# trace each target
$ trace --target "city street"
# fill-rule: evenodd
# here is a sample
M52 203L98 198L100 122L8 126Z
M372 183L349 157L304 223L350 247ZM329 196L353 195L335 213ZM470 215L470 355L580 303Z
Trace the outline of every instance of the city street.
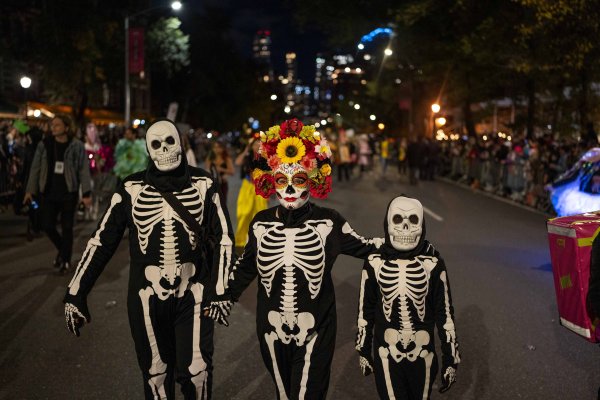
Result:
M406 178L390 174L387 180L376 179L374 173L348 182L335 182L329 199L318 203L337 210L364 236L382 236L386 207L392 197L402 193L419 198L427 209L427 235L446 260L451 286L462 362L458 368L458 382L444 396L437 393L440 381L437 377L432 398L490 400L513 399L595 399L600 381L600 349L559 325L546 232L545 215L508 204L447 182L422 182L416 187L408 186ZM58 276L51 265L55 252L45 237L26 243L24 236L17 240L2 233L0 237L0 399L142 399L142 384L127 320L126 297L128 274L128 249L126 237L98 281L88 300L93 322L83 328L80 339L71 335L65 327L62 300L70 276ZM255 332L256 282L235 306L228 327L218 326L215 333L214 381L213 399L271 399L275 397L274 386L263 365ZM338 311L338 332L328 399L377 399L373 376L362 377L354 348L356 316L362 261L340 255L333 269ZM95 224L87 223L76 226L75 260L80 255ZM235 204L239 180L232 180L228 202L231 218L235 225ZM0 232L12 232L12 219L1 219Z

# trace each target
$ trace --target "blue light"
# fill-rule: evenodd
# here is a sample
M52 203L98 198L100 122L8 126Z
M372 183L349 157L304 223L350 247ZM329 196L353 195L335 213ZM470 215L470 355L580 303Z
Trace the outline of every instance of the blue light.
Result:
M363 36L362 35L361 41L362 43L367 42L371 42L376 37L380 35L384 35L388 36L393 34L393 32L391 28L376 28L376 29L367 34Z
M254 119L251 125L252 129L259 129L259 121L255 119Z

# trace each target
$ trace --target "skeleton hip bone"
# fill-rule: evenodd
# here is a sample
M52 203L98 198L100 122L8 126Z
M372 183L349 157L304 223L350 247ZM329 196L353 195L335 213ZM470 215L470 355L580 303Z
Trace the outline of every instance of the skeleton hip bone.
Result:
M315 326L315 320L312 314L307 312L296 313L286 312L270 311L268 315L269 323L275 328L275 332L282 343L289 344L293 338L297 346L301 346L305 344L309 330Z
M409 361L414 362L419 357L425 358L430 351L422 348L430 343L430 337L428 332L423 330L417 331L400 331L389 328L384 332L384 339L388 345L389 353L391 355L395 362L400 362L405 358ZM408 352L408 347L414 342L414 348ZM398 343L402 347L402 351L398 349Z
M151 282L151 287L160 300L166 300L169 296L174 295L179 298L183 297L185 291L188 287L190 278L195 274L195 267L193 263L185 263L180 265L173 264L156 266L152 265L146 267L145 272L146 279Z

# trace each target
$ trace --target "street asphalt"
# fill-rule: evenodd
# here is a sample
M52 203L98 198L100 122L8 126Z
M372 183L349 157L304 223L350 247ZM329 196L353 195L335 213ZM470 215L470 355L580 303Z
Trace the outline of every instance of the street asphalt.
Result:
M434 387L433 399L471 399L478 400L533 399L595 400L600 382L600 347L587 342L559 325L546 232L546 216L511 205L446 182L423 182L415 187L408 186L406 178L389 172L388 178L382 179L375 172L343 183L335 182L330 199L318 203L338 210L358 232L366 236L382 236L387 203L395 196L403 193L419 198L427 209L427 236L444 257L448 270L455 310L457 332L462 361L458 370L458 380L448 393L438 395L439 376ZM62 299L70 276L58 276L50 265L56 253L45 237L26 242L22 219L4 213L0 218L0 399L143 399L142 383L129 330L126 309L128 270L127 237L122 243L98 281L88 300L93 322L83 328L81 337L77 338L68 333L65 326ZM235 306L228 327L216 326L213 399L275 399L274 386L262 362L255 331L256 286L254 282ZM341 255L333 268L338 314L338 332L328 399L377 399L373 376L362 377L354 349L356 313L362 261ZM79 257L95 224L81 222L76 228L75 260ZM228 203L234 226L238 180L232 178Z

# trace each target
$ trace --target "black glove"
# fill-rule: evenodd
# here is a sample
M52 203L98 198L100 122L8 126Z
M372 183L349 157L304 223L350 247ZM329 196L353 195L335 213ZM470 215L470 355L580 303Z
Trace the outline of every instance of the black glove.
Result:
M208 317L212 319L216 322L225 326L229 326L227 318L230 314L233 304L233 302L228 295L218 296L213 299L209 302L208 306L203 309L208 312Z
M361 351L359 351L359 364L361 371L361 372L365 377L369 375L373 372L373 360L371 355Z
M439 390L439 393L443 393L449 390L452 385L456 382L456 373L457 371L456 366L449 366L445 368L442 371L441 375L442 385Z
M65 316L68 330L79 338L80 334L80 330L85 324L91 322L91 317L87 308L87 304L84 303L79 305L79 307L71 303L67 302L65 305Z

